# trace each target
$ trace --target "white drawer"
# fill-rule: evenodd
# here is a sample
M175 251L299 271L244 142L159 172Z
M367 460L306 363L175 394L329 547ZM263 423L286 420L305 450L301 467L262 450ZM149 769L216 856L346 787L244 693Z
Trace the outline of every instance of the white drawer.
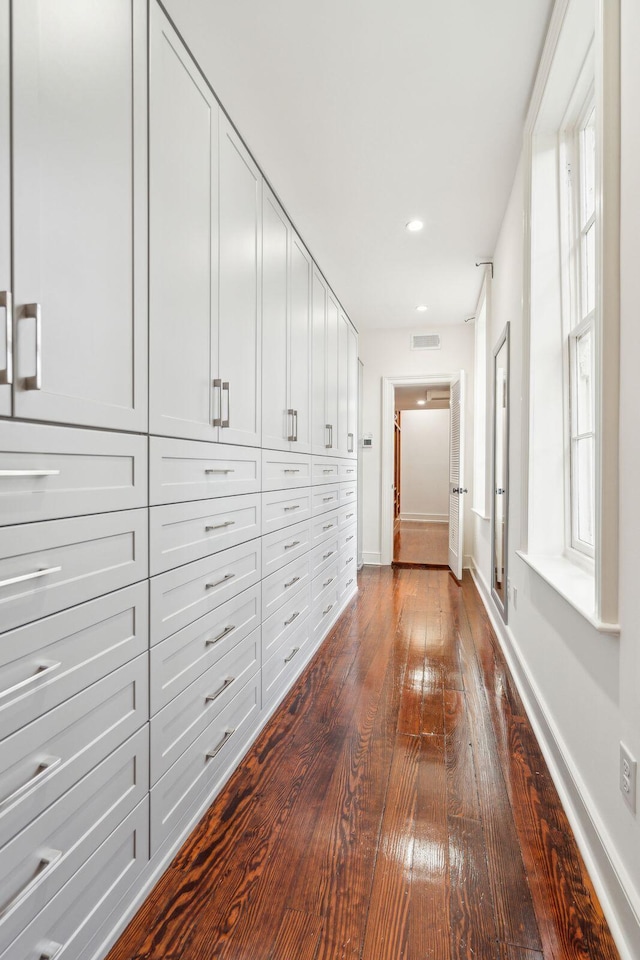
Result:
M339 563L337 559L331 563L318 575L312 581L311 599L314 606L322 605L325 597L330 597L335 590L338 583Z
M357 503L342 505L339 511L339 523L341 528L347 527L357 523Z
M232 759L239 760L239 756L253 735L260 714L260 695L259 676L256 676L211 722L207 727L151 790L151 850L153 855L172 834L176 835L187 819L188 813L200 804L206 796L211 794Z
M340 577L348 570L354 574L357 573L357 552L354 542L352 549L341 552L339 561L338 570Z
M282 698L301 668L306 658L310 631L310 621L308 616L300 623L292 633L283 637L273 650L269 660L264 663L262 671L262 700L263 710Z
M355 593L357 589L357 562L353 562L346 567L342 572L339 579L338 590L338 599L341 604L347 597Z
M265 621L271 614L282 606L293 593L310 582L309 556L306 554L301 558L288 564L262 581L262 617Z
M341 504L349 504L353 503L355 509L357 498L357 482L353 481L340 483L339 497Z
M2 529L0 553L0 622L5 630L50 614L146 578L148 573L147 509L141 509L108 514L6 527Z
M311 528L309 520L267 535L262 538L262 570L265 577L269 576L273 571L278 570L293 560L308 552L311 542Z
M312 484L316 484L335 483L339 478L340 460L319 456L312 457Z
M150 693L151 715L156 713L203 673L216 663L261 624L261 584L257 583L221 605L211 612L151 648L150 655Z
M309 455L284 453L262 450L262 491L268 491L308 486L311 482L311 459Z
M143 654L0 742L0 835L7 840L37 816L148 720L148 654Z
M339 528L339 549L341 553L352 550L357 550L357 527L352 521L349 526Z
M315 488L313 494L313 513L314 517L333 509L339 505L340 495L340 491L338 483L331 485L323 485L319 488Z
M0 738L6 737L148 649L149 636L148 621L148 582L145 581L0 635Z
M340 481L351 481L357 479L357 460L341 460L339 463L339 472L338 476Z
M149 444L149 473L150 505L156 505L240 494L255 493L260 490L261 452L252 448L197 441L150 437Z
M298 624L308 616L310 609L310 587L308 583L298 590L285 603L262 624L262 640L263 662L267 660L275 646L279 644L284 635L291 635L297 628Z
M85 960L92 957L116 921L115 911L124 909L123 899L149 861L149 805L147 797L130 813L33 920L0 956L0 960L42 960L42 956L67 960Z
M145 726L125 742L0 850L0 903L4 904L0 918L0 954L68 880L72 878L90 856L148 793L149 741L148 732Z
M150 508L150 574L154 575L260 536L261 532L261 505L259 493L159 506Z
M322 642L336 618L339 603L338 598L338 585L335 581L328 589L322 599L322 602L314 605L310 616L311 632L314 648Z
M151 579L150 593L151 623L151 642L156 643L214 609L224 602L259 581L261 577L261 540L257 539L156 576Z
M332 536L320 543L312 549L311 556L311 564L310 571L312 580L329 565L337 559L339 555L339 544L337 534Z
M196 738L227 705L258 670L261 662L261 648L260 629L258 628L213 665L152 718L150 726L151 761L150 768L152 785L164 774Z
M0 524L14 524L143 507L147 500L147 437L22 423L3 420L1 427L3 449L0 453Z
M338 530L339 522L338 511L333 511L325 515L319 517L312 521L312 542L313 546L323 542L332 536L334 536Z
M273 531L310 519L311 514L311 488L290 491L274 491L262 494L262 532L265 536Z

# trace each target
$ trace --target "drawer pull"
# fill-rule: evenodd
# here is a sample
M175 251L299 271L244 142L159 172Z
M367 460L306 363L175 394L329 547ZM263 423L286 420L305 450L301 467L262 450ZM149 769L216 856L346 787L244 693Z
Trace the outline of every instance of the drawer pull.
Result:
M353 517L354 515L353 513L349 513L345 518L347 520Z
M222 523L213 525L209 525L205 526L205 532L209 532L228 527L232 525L235 525L235 521L227 520Z
M38 947L40 954L39 960L55 960L61 955L64 945L51 941L43 941Z
M322 498L322 502L330 502L335 498L332 496L327 496Z
M296 505L286 506L284 507L284 511L286 512L295 510L300 509L300 504L294 504Z
M347 473L351 473L355 472L355 470L354 468L350 468L346 470Z
M326 468L322 470L323 475L324 474L330 474L334 473L334 469L332 468Z
M348 564L350 564L354 559L354 557L350 557L346 562Z
M22 795L30 790L42 774L49 771L63 762L61 757L55 757L49 756L43 758L39 763L35 773L26 783L19 787L8 796L0 801L0 807L8 805L16 800Z
M42 577L56 573L62 570L62 566L57 566L36 571L26 574L0 581L0 588Z
M300 541L296 540L289 544L285 544L284 547L285 550L291 549L299 545L300 545Z
M323 588L325 588L334 581L334 577L332 577L323 583Z
M332 603L328 605L328 606L325 610L321 611L323 616L328 614L332 608L334 604Z
M216 637L205 640L205 646L208 646L216 644L229 634L235 629L235 625L228 625Z
M43 880L45 876L55 865L62 856L62 851L53 849L44 849L40 857L40 860L33 876L16 894L4 907L0 908L0 917L5 915L28 897L34 888Z
M284 661L286 663L290 662L295 656L299 651L300 649L299 647L295 647L291 652L288 657L285 658Z
M301 579L300 578L299 576L294 576L290 581L286 582L285 583L283 587L288 588L292 586Z
M333 523L329 523L329 524L324 525L322 529L325 531L329 530L333 528Z
M206 760L212 759L220 752L226 743L235 732L235 728L225 730L223 737L219 744L211 751L206 754Z
M284 469L284 474L295 474L300 473L300 469L298 468L295 469L291 468L287 468L289 469Z
M230 468L209 468L204 471L206 475L224 475L234 473L236 469Z
M43 679L60 668L62 662L48 661L43 661L37 664L33 675L0 692L0 700L24 690L30 685L35 682Z
M235 677L230 677L224 680L222 686L213 694L205 697L206 702L212 702L219 698L226 688L230 686L235 680Z
M354 581L354 580L352 577L347 583L346 585L347 587L351 585Z
M30 470L26 469L22 470L18 469L16 470L0 470L0 478L17 477L41 477L56 476L60 475L61 470L37 470L39 469Z
M329 551L323 555L322 559L325 560L327 559L334 554L335 550L331 550Z
M352 490L347 490L345 493L346 496L350 496L354 494L354 491Z
M295 618L296 620L299 615L299 611L295 611L291 616L290 618L284 621L284 625L287 626L294 622Z
M354 535L349 535L351 536L347 537L345 543L347 543L354 538Z
M220 580L213 582L205 584L205 588L208 589L216 588L217 587L228 581L236 576L235 573L226 573Z

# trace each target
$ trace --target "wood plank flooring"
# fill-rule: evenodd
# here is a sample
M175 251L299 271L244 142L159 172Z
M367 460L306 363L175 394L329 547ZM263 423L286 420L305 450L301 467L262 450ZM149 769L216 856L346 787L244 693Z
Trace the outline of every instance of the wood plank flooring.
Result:
M394 531L394 564L410 566L432 566L439 567L448 565L448 545L449 527L447 523L437 523L402 520L396 524Z
M116 945L108 960L465 960L616 960L618 955L550 777L476 589L466 573L460 587L445 570L367 568L359 576L359 592L304 674Z

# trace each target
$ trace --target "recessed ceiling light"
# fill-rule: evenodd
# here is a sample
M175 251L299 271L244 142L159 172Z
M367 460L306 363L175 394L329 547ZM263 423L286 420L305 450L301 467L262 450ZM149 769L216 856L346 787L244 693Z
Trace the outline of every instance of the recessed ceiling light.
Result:
M416 307L416 311L421 312L425 312L429 309L428 308L425 304L421 304Z
M419 400L417 400L417 405L425 405L426 403L427 402L423 399Z
M423 229L424 225L423 221L417 219L413 219L406 224L406 229L411 232L418 232Z

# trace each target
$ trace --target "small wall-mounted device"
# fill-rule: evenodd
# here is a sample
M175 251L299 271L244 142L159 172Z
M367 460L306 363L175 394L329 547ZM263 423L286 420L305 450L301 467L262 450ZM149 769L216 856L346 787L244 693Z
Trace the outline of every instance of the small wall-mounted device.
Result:
M363 448L371 448L373 445L373 436L370 432L369 434L364 434L362 438L362 444Z

